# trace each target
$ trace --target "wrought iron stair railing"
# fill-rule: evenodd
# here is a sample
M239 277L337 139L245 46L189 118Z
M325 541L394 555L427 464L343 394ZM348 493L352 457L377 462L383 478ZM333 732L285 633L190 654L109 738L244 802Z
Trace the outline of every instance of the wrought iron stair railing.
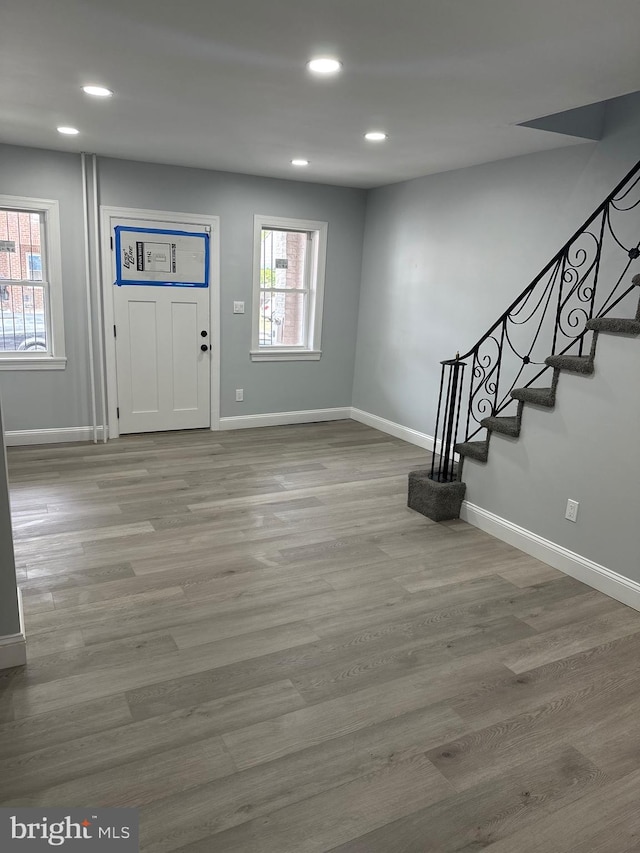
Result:
M485 429L481 422L485 418L512 415L519 402L510 395L517 388L529 388L552 367L545 364L546 357L568 354L582 356L586 345L587 324L592 318L606 316L632 292L634 284L627 285L629 268L640 256L640 217L631 213L640 213L640 165L639 161L592 214L468 352L442 362L433 459L429 476L437 482L450 482L461 477L462 459L456 451L456 445L467 445Z

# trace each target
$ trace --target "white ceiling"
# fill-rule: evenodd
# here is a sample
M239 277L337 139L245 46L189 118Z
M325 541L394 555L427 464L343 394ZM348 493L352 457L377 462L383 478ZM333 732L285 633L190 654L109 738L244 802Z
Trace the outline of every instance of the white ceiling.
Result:
M181 0L0 0L0 141L18 144L304 180L367 187L578 142L574 138L521 127L517 123L640 90L640 0ZM304 69L306 61L317 53L337 55L344 63L344 71L333 79L317 79ZM102 83L117 93L108 102L89 98L79 90L84 83ZM364 131L381 128L391 135L387 142L375 145L362 140ZM71 124L83 131L77 138L63 138L55 131L59 124ZM290 166L292 157L306 157L312 164L303 170Z

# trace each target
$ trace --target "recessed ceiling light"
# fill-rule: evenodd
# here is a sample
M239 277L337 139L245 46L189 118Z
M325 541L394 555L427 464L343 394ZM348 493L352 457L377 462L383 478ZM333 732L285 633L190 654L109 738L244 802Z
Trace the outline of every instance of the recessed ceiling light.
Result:
M79 134L79 130L73 127L65 126L59 126L57 129L59 133L66 135L75 135Z
M105 98L113 96L113 91L105 87L93 85L82 86L82 90L87 94L92 96Z
M388 138L387 134L381 131L372 131L365 134L365 139L369 141L383 141Z
M296 158L296 159L291 160L291 164L295 166L302 167L307 166L309 165L309 161L305 159L300 158Z
M308 62L307 66L311 72L319 74L331 74L336 73L341 70L342 64L339 60L329 57L316 57Z

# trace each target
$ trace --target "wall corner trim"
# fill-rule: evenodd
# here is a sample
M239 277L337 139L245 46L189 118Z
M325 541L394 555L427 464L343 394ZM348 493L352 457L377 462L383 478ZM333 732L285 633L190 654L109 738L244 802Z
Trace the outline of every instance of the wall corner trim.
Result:
M21 592L18 588L18 601L20 625L20 632L12 635L0 636L0 670L2 670L25 665L27 661L26 646L26 637Z
M352 416L350 407L339 407L333 408L245 415L220 418L220 430L233 430L237 429L262 427L348 419Z
M374 414L356 408L352 408L350 417L354 420L400 439L428 450L433 451L434 447L434 437L411 428L403 426Z
M465 521L572 577L622 603L640 611L640 584L589 559L540 536L468 501L463 501L460 517Z

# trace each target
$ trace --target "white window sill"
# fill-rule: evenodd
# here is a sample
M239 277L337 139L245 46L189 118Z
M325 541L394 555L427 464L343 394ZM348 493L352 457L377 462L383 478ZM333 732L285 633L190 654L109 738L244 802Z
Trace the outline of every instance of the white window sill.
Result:
M269 347L250 351L250 357L252 361L315 361L320 360L322 352L318 350L288 349L281 349Z
M66 357L54 357L50 356L34 357L6 356L8 357L0 357L0 370L65 370L67 362Z

